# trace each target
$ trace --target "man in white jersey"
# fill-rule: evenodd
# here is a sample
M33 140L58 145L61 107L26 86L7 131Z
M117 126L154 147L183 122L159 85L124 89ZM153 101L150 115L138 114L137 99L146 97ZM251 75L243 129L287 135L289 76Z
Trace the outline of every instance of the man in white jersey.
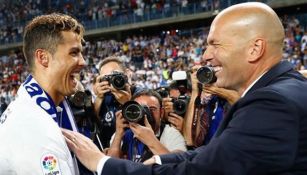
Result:
M1 140L0 153L0 174L11 174L74 175L79 173L75 158L73 158L60 131L60 127L66 128L77 131L71 111L64 97L75 93L77 84L76 77L85 64L82 54L82 44L84 29L82 25L73 18L67 15L52 13L54 14L38 16L34 19L25 27L23 48L24 54L30 70L30 74L24 83L20 86L16 100L9 105L7 109L0 118L0 136Z

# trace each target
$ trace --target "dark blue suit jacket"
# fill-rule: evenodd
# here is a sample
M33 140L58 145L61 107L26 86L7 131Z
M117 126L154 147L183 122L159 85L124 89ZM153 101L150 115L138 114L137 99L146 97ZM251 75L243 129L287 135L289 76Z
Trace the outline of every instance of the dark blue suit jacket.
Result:
M162 175L166 174L183 175L259 175L271 174L278 175L307 174L307 81L302 75L292 69L292 65L287 62L281 62L266 73L259 80L248 92L246 95L233 105L217 132L208 145L200 147L198 149L180 154L169 154L161 156L162 165L146 166L112 158L107 161L101 175L113 174L111 175L144 175L157 174Z

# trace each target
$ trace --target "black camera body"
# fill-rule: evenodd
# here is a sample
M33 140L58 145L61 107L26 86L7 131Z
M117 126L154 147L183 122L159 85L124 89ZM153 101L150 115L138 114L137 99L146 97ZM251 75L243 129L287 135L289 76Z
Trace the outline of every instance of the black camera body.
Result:
M177 98L173 98L172 100L173 104L173 109L176 114L180 116L184 117L185 114L188 107L189 101L190 101L190 97L189 96L181 95Z
M113 71L112 74L106 75L100 79L100 82L104 81L108 81L114 88L118 90L122 90L125 89L125 84L128 82L128 78L125 74L121 72Z
M155 121L150 110L148 106L143 106L138 103L135 101L129 101L125 103L122 108L122 114L125 119L129 122L134 122L144 126L144 119L145 115L146 115L148 122L153 126L155 125Z
M159 95L163 98L167 98L169 95L169 87L165 86L166 87L160 87L155 90L155 91L159 93Z
M204 66L202 67L197 70L196 76L199 82L203 84L209 84L214 83L217 79L215 75L215 72L213 68L208 66Z
M98 121L96 121L95 113L92 101L92 95L90 91L88 90L83 91L78 91L74 94L69 97L68 96L68 101L72 110L72 112L76 121L77 125L80 127L87 127L92 131L95 129L94 126L95 128L94 124L97 124L98 126Z

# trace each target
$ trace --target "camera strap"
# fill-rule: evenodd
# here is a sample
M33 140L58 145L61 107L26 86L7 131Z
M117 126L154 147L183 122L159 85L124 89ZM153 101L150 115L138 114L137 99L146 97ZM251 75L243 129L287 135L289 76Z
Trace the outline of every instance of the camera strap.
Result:
M205 106L201 104L201 95L202 89L203 88L199 87L199 93L194 102L194 112L192 124L192 135L193 145L197 147L202 145L204 140L207 133L208 123L208 118L205 110ZM200 125L200 129L198 134L197 132L197 126Z

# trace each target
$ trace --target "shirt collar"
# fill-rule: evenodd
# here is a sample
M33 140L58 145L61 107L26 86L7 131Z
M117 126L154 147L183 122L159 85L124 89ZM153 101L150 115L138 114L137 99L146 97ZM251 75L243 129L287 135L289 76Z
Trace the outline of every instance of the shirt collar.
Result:
M241 98L245 96L246 94L254 85L267 71L266 71L258 77L253 83L251 83L243 93L241 96Z

